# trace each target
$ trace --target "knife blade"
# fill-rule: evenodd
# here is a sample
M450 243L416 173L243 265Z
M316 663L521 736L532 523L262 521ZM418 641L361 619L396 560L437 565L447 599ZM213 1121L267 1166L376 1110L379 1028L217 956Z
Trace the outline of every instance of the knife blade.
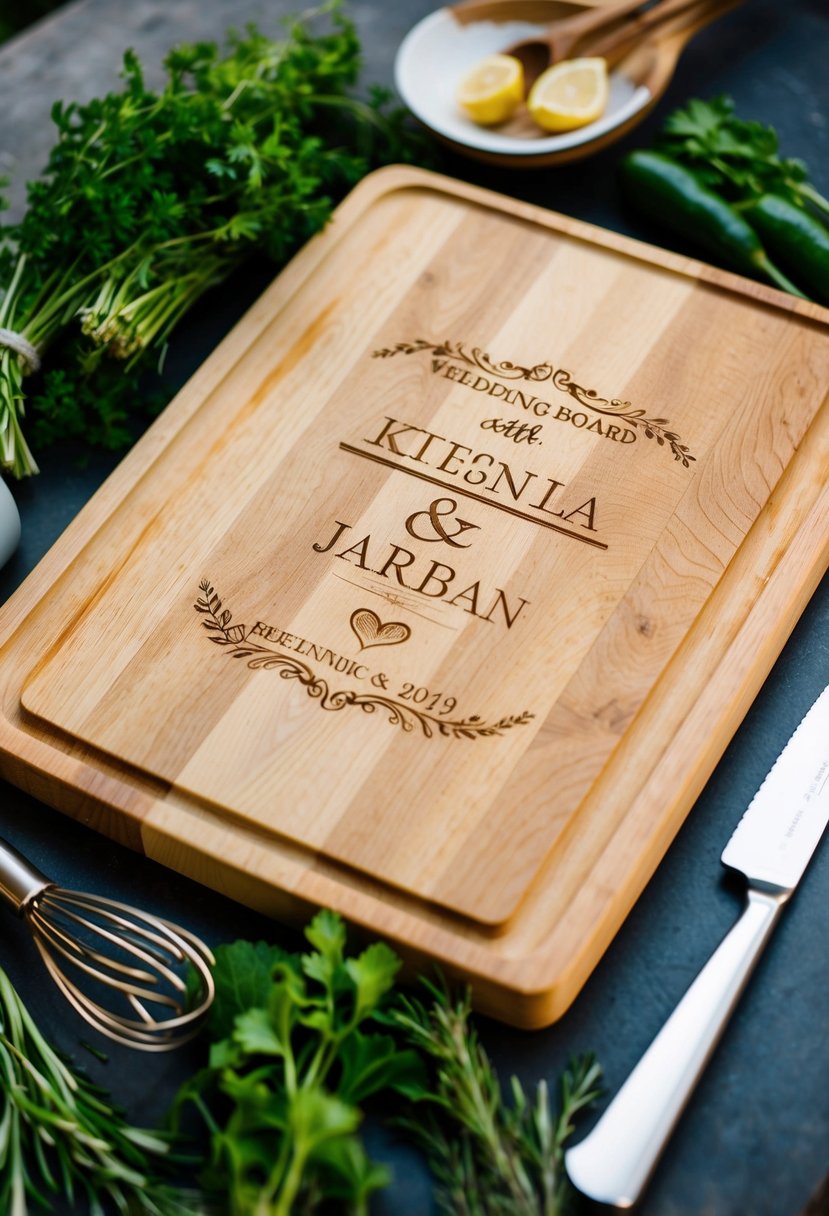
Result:
M829 822L829 686L808 711L756 793L722 853L722 863L743 873L749 884L744 913L703 968L590 1134L565 1154L565 1166L572 1183L589 1198L620 1208L630 1208L638 1201L696 1083L716 1045L786 901L790 898Z

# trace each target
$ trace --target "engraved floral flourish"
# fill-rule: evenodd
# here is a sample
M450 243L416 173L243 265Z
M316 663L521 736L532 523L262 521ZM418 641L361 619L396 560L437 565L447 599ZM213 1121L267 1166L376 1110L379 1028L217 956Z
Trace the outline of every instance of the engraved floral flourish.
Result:
M478 347L467 350L463 342L432 343L422 338L373 351L372 358L389 358L399 354L407 355L429 351L436 357L458 360L476 369L505 380L525 380L532 383L550 382L559 390L569 395L585 407L604 415L622 419L643 432L648 439L655 439L660 446L668 444L675 460L687 468L696 459L682 442L678 434L667 429L670 420L663 418L648 418L644 410L633 407L631 402L600 397L595 390L583 388L573 380L571 373L548 362L527 366L505 361L496 361Z
M513 727L527 724L535 715L526 711L519 715L506 716L494 723L485 723L478 714L460 720L444 720L393 698L373 693L361 693L348 689L332 690L325 678L315 674L311 667L295 656L276 651L252 639L243 624L232 625L232 613L226 608L208 580L201 580L199 588L201 593L194 605L195 610L205 618L202 622L212 643L229 648L226 653L232 658L246 660L250 669L276 670L282 679L298 681L310 697L318 701L321 709L337 712L348 707L357 707L366 713L374 713L379 709L388 712L388 721L408 733L419 727L426 738L436 736L472 739L500 735Z

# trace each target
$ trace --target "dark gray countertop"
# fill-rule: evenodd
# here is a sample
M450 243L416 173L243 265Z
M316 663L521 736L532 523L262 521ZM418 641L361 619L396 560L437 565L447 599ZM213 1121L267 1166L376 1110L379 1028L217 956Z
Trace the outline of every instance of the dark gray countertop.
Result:
M822 848L787 911L641 1205L644 1216L796 1216L829 1167L829 1050L826 994L829 971L829 848ZM514 1071L526 1082L557 1076L571 1054L593 1048L604 1065L607 1087L613 1093L741 909L740 885L724 877L718 856L749 799L807 707L829 681L829 579L824 579L760 694L658 871L577 1001L557 1026L528 1035L482 1020L482 1036L505 1079ZM624 149L645 144L668 109L692 95L732 94L741 113L776 125L786 154L807 158L819 187L829 192L829 13L824 0L750 0L692 43L657 113L622 143L586 162L530 174L509 173L446 155L441 167L449 173L644 239L660 239L625 212L617 195L613 167ZM11 168L18 182L35 173L49 146L48 109L53 98L87 97L111 86L122 47L132 44L150 65L176 40L216 36L227 24L258 20L267 30L290 4L270 0L80 0L0 50L0 168ZM2 833L65 885L93 889L139 903L187 924L213 944L239 936L291 940L287 931L85 829L1 782ZM44 454L42 476L14 489L23 518L24 543L0 576L0 602L7 598L99 484L115 460L102 455L80 470L60 451ZM90 1066L139 1122L159 1118L179 1082L194 1066L198 1050L189 1048L171 1057L148 1060L114 1048L108 1064ZM184 381L263 286L267 275L244 274L178 331L168 372L171 385ZM3 931L2 961L46 1031L70 1051L83 1031L40 972L23 929L9 920ZM389 82L394 50L407 29L434 6L433 0L365 0L350 6L367 49L365 79ZM377 1215L426 1216L431 1210L428 1181L419 1159L371 1125L372 1146L395 1165L396 1184L374 1205Z

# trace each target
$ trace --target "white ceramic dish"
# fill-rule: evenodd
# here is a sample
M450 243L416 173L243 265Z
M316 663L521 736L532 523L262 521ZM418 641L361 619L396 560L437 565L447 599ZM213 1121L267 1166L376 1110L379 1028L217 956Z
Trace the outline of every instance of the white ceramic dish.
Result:
M438 135L463 151L489 159L526 157L528 164L540 156L549 164L557 153L571 153L625 123L652 101L650 90L636 85L618 72L611 73L609 102L601 119L577 130L559 134L545 134L524 114L497 128L479 127L464 115L455 102L455 90L462 75L485 56L503 50L519 40L533 38L544 31L545 26L525 21L458 21L450 8L439 9L420 21L402 41L395 60L395 83L402 98L418 119Z
M20 538L21 528L19 513L14 499L4 480L0 476L0 568L4 565L16 548Z

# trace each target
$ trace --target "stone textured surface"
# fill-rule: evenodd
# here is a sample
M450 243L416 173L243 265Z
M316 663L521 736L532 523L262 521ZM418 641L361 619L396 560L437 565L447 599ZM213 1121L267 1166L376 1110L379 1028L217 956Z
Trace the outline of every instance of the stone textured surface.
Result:
M825 1015L829 932L829 847L823 847L783 919L717 1054L695 1095L641 1208L644 1216L795 1216L829 1167L829 1066ZM504 1078L515 1072L526 1082L555 1077L573 1053L592 1047L605 1065L607 1088L613 1093L739 912L740 883L722 878L718 855L763 776L810 703L829 680L829 581L825 578L759 697L656 875L576 1003L560 1024L532 1036L484 1022L482 1035ZM646 143L669 107L693 95L733 94L741 113L776 125L786 154L806 157L823 192L829 192L829 90L826 73L829 15L825 0L751 0L692 43L657 113L623 143L590 160L558 170L513 174L448 156L442 165L448 172L649 240L673 242L624 211L615 190L614 167L622 150ZM37 171L52 141L47 115L53 98L85 98L113 86L122 48L134 45L155 79L163 52L177 40L217 36L227 25L254 20L270 30L289 5L280 0L79 0L0 50L0 164L13 171L18 208L22 181ZM155 908L186 923L213 942L257 935L291 942L288 933L220 897L124 851L1 782L2 832L66 885L89 887ZM0 601L9 595L105 476L114 459L101 455L80 471L59 452L51 452L38 482L13 487L23 516L24 542L0 577ZM115 1048L108 1066L88 1065L143 1122L155 1119L196 1060L196 1048L148 1063ZM171 384L185 379L262 287L267 271L241 275L183 327L170 353ZM435 5L435 0L363 0L350 6L366 46L366 78L390 83L394 50L408 28ZM40 980L22 927L12 924L4 931L2 959L42 1022L68 1050L76 1048L78 1029L45 979ZM373 1207L376 1216L429 1216L429 1183L419 1161L371 1124L371 1146L395 1167L395 1184Z

